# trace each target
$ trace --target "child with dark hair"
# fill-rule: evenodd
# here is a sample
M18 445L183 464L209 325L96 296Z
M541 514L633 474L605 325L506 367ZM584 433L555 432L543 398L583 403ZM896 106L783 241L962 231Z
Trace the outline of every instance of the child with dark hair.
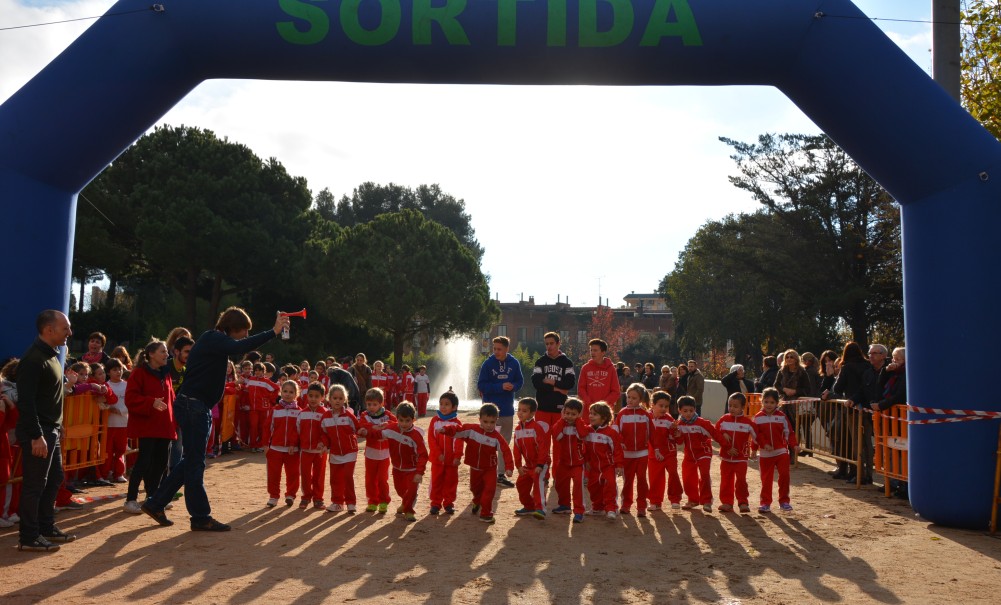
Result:
M357 459L358 445L357 434L359 423L348 403L348 391L343 385L333 384L328 393L329 415L322 420L321 424L324 434L323 442L329 453L329 460L331 504L325 509L329 512L340 512L346 510L350 515L356 512L356 499L354 483L354 471ZM368 471L368 462L366 458L366 474Z
M550 426L546 423L536 419L535 414L539 408L536 399L525 397L518 402L517 413L519 421L514 433L514 461L519 473L516 485L522 507L514 512L519 516L531 515L537 519L544 520L546 516L545 507L546 478L551 464L550 453L551 449Z
M778 487L780 508L784 511L791 511L790 495L790 449L798 451L799 447L788 417L778 408L780 396L776 388L766 388L762 393L762 409L755 416L753 420L755 431L752 457L760 449L761 490L759 512L769 512L772 499L772 485L774 474L778 472Z
M292 506L300 484L300 476L298 446L299 440L297 419L301 411L298 406L299 388L297 382L286 380L281 387L281 396L271 416L270 436L266 455L267 465L267 486L269 494L268 507L273 507L277 504L280 493L280 481L283 468L286 476L285 503L286 507Z
M323 428L323 421L331 417L331 411L323 406L326 390L321 382L313 382L308 387L305 395L306 408L301 411L297 420L297 431L299 436L300 466L302 493L300 508L307 508L311 501L315 509L324 509L323 495L326 476L327 457L324 441L325 436Z
M583 402L575 397L569 397L564 404L560 419L552 429L551 434L555 450L554 457L553 476L558 498L558 505L552 512L556 514L566 514L573 513L573 523L582 523L585 511L583 499L584 445L582 435L587 433L587 425L582 416L584 408Z
M128 411L124 400L127 383L122 377L124 369L122 362L117 359L110 359L106 365L107 379L106 384L114 397L114 402L110 396L107 401L109 406L108 431L105 441L107 456L98 475L116 483L128 483L125 476L126 465L124 456L128 448L128 438L127 434L128 420Z
M402 514L407 522L416 522L415 505L421 481L425 472L428 459L428 454L421 429L415 426L417 411L413 404L405 400L397 408L396 414L397 420L379 426L361 430L360 434L375 438L381 437L387 441L391 460L394 488L402 501L397 513Z
M677 445L672 434L672 428L675 420L669 413L672 401L668 392L658 391L652 394L652 428L648 463L650 511L659 510L664 503L665 489L672 509L680 509L683 490L678 471L677 456Z
M610 519L616 518L617 502L617 493L616 476L622 476L624 472L623 450L619 433L612 424L613 418L611 406L604 402L595 402L589 408L590 426L586 428L583 435L585 455L585 470L587 474L587 485L592 504L591 514L599 515L604 514Z
M680 417L673 425L674 438L684 444L684 456L682 464L682 479L685 492L688 500L682 508L689 511L701 504L704 512L712 512L712 487L710 471L713 452L712 447L713 439L724 446L725 442L712 423L698 415L696 399L687 395L678 399Z
M263 447L270 439L269 433L272 408L276 398L282 388L266 376L266 368L264 364L256 361L253 365L253 376L245 380L244 388L247 393L250 410L249 423L250 443L251 451L258 453L263 452Z
M642 517L646 516L648 486L647 481L647 462L649 454L649 442L652 429L652 419L645 406L649 404L649 392L643 384L638 382L630 385L626 392L626 406L620 410L615 420L614 426L619 431L622 443L624 462L624 478L620 514L629 514L633 501L633 485L636 485L637 516Z
M472 514L478 514L481 521L491 524L495 522L493 514L493 500L496 493L498 458L504 460L506 477L512 476L513 458L509 445L496 428L499 415L499 411L496 405L488 403L480 407L479 425L466 423L459 426L443 426L436 429L446 435L465 441L465 464L470 467L470 485L473 496Z
M720 496L721 504L717 509L722 512L729 512L733 510L735 494L740 513L749 513L749 492L746 478L748 461L752 442L754 444L755 426L751 418L744 414L746 399L743 393L735 392L728 399L729 412L720 418L715 426L726 442L721 444L720 456L721 460L720 467L721 473Z
M366 439L365 462L366 495L368 504L366 511L385 514L391 501L388 480L390 461L389 443L384 439L377 435ZM359 422L361 428L366 430L377 429L386 424L396 421L396 417L384 408L385 395L380 388L369 388L365 395L365 403L366 409L361 415ZM360 430L358 435L365 435Z
M459 399L451 389L440 396L438 412L431 419L428 430L429 434L428 441L431 466L430 513L436 516L443 507L446 514L454 514L454 503L457 495L458 477L458 467L461 463L463 452L463 442L438 431L438 427L453 425L459 428L462 423L457 417Z

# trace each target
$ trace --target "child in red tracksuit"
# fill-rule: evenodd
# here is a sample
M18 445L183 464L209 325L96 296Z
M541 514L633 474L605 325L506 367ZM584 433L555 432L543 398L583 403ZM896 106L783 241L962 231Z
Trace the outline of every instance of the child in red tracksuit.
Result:
M385 514L391 501L388 481L390 462L389 445L383 437L366 438L365 463L366 494L368 505L365 511ZM396 417L384 408L384 392L379 388L371 388L366 392L365 399L366 410L362 413L359 422L360 428L368 430L396 421Z
M284 468L286 477L285 506L292 507L300 484L297 420L301 411L298 406L298 384L294 381L285 381L281 387L281 398L273 411L269 445L266 456L267 464L267 480L269 496L267 507L273 507L277 504L280 491L281 472Z
M532 398L522 398L518 404L517 414L519 422L514 431L514 444L513 451L515 466L520 470L516 485L522 507L514 512L516 516L530 515L543 521L546 515L545 506L546 479L551 463L550 453L551 449L550 427L547 423L534 419L538 408L538 402Z
M329 453L331 500L331 504L325 509L329 512L340 512L344 510L353 515L356 510L356 500L354 484L354 473L358 449L357 433L360 424L348 404L348 394L345 387L335 383L330 389L328 397L330 412L323 420L321 424L324 433L323 442Z
M729 412L720 418L715 425L725 443L721 443L720 458L721 481L720 486L720 496L721 504L717 509L722 512L732 512L735 498L741 513L750 513L748 501L749 493L746 479L748 458L754 438L755 428L752 419L743 413L747 398L741 392L734 392L728 399Z
M582 417L584 403L579 399L571 396L564 404L560 420L556 422L551 432L555 451L554 455L553 476L558 497L558 505L552 512L556 514L568 514L573 512L573 523L582 523L584 518L583 487L584 445L581 435L587 431L587 426Z
M615 420L615 428L619 431L622 443L624 463L624 479L620 514L629 514L633 501L633 484L635 480L637 495L637 516L642 517L646 516L648 486L647 481L647 462L649 454L649 442L652 429L652 419L644 404L649 404L649 393L642 383L633 383L628 388L626 394L626 407L622 408Z
M270 441L267 434L270 427L270 415L277 395L282 388L265 376L266 369L263 363L258 362L253 365L253 376L247 379L244 386L250 411L249 432L249 445L254 452L261 452L263 445Z
M688 500L681 508L689 510L701 504L704 512L712 512L712 486L710 472L712 457L712 441L724 442L713 423L697 415L695 398L683 395L678 401L681 418L674 423L673 432L675 440L684 443L684 456L682 464L682 480Z
M451 426L443 426L436 429L444 434L465 441L465 464L470 467L470 485L473 496L472 514L479 514L481 521L491 524L495 522L492 510L497 481L498 452L503 459L505 466L505 476L512 477L514 464L510 447L496 428L499 411L496 405L488 403L480 407L479 424L463 424L459 427Z
M587 485L592 504L591 514L599 515L604 513L609 519L616 518L617 500L616 476L623 476L624 462L620 434L612 424L613 418L611 408L604 402L592 403L589 409L590 427L583 427L583 435L585 455L585 470L587 474ZM578 426L579 433L582 428Z
M799 448L795 434L791 427L788 419L782 411L778 410L779 392L774 388L766 388L762 393L762 409L753 419L755 431L754 455L760 449L761 490L759 512L769 512L772 499L772 485L774 473L778 470L778 487L780 508L784 511L791 511L790 494L790 461L789 448L799 452Z
M443 507L446 514L454 514L454 503L457 495L458 477L458 467L462 460L463 442L437 431L439 426L453 425L460 428L462 422L457 419L458 397L450 390L440 397L438 413L430 420L428 441L431 469L430 502L430 514L437 515Z
M672 434L675 419L670 416L671 397L667 392L659 391L652 395L652 429L648 462L650 511L659 510L663 504L666 486L667 497L672 509L680 509L683 490L678 471L677 458L677 445Z
M331 417L331 412L323 406L323 400L326 393L325 387L320 382L312 382L306 392L307 407L300 412L297 421L297 431L299 436L300 466L302 493L300 508L306 508L311 501L316 509L324 509L323 493L326 476L327 455L325 451L323 421Z
M396 513L402 514L407 522L416 522L415 504L428 460L428 452L425 446L423 432L414 425L417 412L412 403L404 401L397 408L397 421L366 429L362 429L361 434L366 434L370 437L380 436L387 440L391 459L394 488L401 499L401 505Z

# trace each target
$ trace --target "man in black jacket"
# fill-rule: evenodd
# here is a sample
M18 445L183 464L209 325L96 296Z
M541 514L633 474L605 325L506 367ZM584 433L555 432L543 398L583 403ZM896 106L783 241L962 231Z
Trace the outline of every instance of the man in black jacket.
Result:
M55 552L60 547L53 542L72 542L76 537L61 532L54 524L54 506L59 488L63 480L60 439L64 399L63 369L57 348L65 345L72 332L68 318L61 311L45 310L36 319L38 337L19 361L17 380L19 417L14 431L23 451L23 481L19 511L20 523L19 550Z

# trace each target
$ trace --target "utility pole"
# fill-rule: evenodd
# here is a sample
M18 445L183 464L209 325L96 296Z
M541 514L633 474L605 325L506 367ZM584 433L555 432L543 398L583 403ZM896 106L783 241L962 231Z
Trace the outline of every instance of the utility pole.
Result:
M961 102L960 89L961 68L960 63L961 50L960 19L961 0L932 0L932 78L958 102Z

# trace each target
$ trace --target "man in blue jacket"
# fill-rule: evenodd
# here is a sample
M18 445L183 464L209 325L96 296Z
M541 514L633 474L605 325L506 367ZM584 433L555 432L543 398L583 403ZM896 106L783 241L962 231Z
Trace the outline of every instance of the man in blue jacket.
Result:
M497 428L510 444L514 425L513 421L515 413L514 402L515 393L523 386L524 381L520 363L509 352L510 341L505 335L493 338L493 355L487 358L481 366L477 384L483 403L494 403L499 409L499 417ZM503 460L498 460L498 483L510 487L515 486L504 474L506 470Z

